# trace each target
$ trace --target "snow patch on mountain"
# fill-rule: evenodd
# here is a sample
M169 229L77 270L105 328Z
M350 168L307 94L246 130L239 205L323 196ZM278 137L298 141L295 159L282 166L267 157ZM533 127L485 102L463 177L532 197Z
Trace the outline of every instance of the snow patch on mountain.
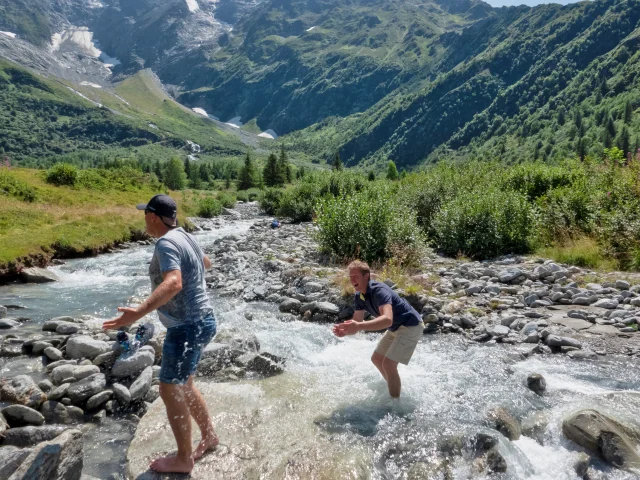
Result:
M190 12L195 12L199 10L199 6L196 0L186 0L186 3L188 8Z
M239 116L237 116L225 122L225 124L235 128L239 128L243 125L241 121L241 117Z
M2 35L6 36L10 38L16 38L16 34L11 32L4 31L0 31L0 35Z
M278 138L278 136L275 131L271 129L267 129L267 130L257 135L260 137L270 139L274 139Z
M79 84L83 86L88 86L94 88L101 89L102 87L102 86L91 82L85 81L79 82L81 83Z
M309 28L305 31L309 32L316 28L316 26L313 26Z
M98 58L102 52L93 44L93 32L89 31L87 27L73 27L58 33L53 34L51 41L52 47L52 51L66 51L70 50L75 51L79 51L88 56Z
M196 108L192 108L192 111L200 115L207 117L209 117L208 113L203 109L199 107L194 107Z

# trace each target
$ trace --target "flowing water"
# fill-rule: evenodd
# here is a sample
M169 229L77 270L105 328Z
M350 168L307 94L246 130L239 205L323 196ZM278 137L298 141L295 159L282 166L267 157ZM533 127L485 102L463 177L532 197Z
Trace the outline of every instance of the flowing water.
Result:
M499 449L509 465L503 478L541 480L578 480L572 466L580 450L562 436L561 421L569 413L581 408L597 408L633 422L640 408L640 373L634 360L612 358L596 361L573 361L563 356L534 356L523 360L516 346L469 344L456 335L423 337L409 366L402 368L403 392L400 403L390 402L384 382L369 360L378 336L369 334L339 339L332 335L329 326L279 319L276 306L259 302L247 304L238 299L213 297L219 329L238 328L255 332L264 350L287 358L287 372L274 378L225 385L224 389L247 389L268 394L261 396L261 407L266 409L287 403L299 416L274 415L255 435L263 435L264 457L283 455L282 450L269 452L269 439L275 430L281 437L322 436L343 456L353 457L353 471L333 474L333 478L402 478L414 463L434 461L444 442L455 446L458 438L468 438L483 430L500 437ZM138 247L126 251L73 261L52 269L61 277L61 282L41 285L12 285L0 287L0 304L18 304L27 308L12 313L33 319L19 328L39 332L42 321L60 315L82 316L97 324L116 315L115 307L138 301L150 292L147 270L153 247ZM127 420L113 417L101 425L85 425L85 473L102 478L123 475L126 450L136 426ZM543 414L549 422L539 441L525 436L511 443L487 427L487 411L496 406L504 406L518 418ZM26 373L45 378L41 359L4 359L0 364L0 376ZM198 241L205 247L221 236L246 232L251 222L239 221L217 230L198 234ZM483 478L472 472L471 459L462 454L452 462L454 478ZM541 373L547 380L547 394L541 398L526 388L525 379L529 373ZM610 480L625 480L639 477L598 464ZM253 313L251 322L245 318L246 311ZM302 418L313 419L306 427Z

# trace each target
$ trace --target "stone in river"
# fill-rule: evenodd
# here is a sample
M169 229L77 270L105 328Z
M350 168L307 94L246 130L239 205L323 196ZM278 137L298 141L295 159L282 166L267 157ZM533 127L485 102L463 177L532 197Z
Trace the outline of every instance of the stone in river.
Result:
M19 275L22 281L26 283L45 283L59 281L59 278L54 273L47 270L43 268L35 267L30 268L22 269Z
M86 358L92 359L103 353L111 351L111 346L107 343L103 341L95 339L89 336L83 335L72 337L67 341L66 348L67 357L68 356L73 359Z
M33 408L38 408L46 399L45 393L41 391L32 378L27 375L19 375L9 379L0 379L0 397L3 401L7 401L27 406Z
M31 425L38 426L43 424L45 420L43 416L38 411L23 405L12 405L2 409L1 413L6 420L9 426L12 428L27 426Z

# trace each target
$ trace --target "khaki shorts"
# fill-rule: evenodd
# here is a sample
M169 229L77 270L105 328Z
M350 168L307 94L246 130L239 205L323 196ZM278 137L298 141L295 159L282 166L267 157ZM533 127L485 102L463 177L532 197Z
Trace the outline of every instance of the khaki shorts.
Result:
M380 340L376 348L375 352L380 354L389 359L405 365L408 364L419 341L423 334L424 325L421 321L418 325L409 327L401 326L395 331L387 331Z

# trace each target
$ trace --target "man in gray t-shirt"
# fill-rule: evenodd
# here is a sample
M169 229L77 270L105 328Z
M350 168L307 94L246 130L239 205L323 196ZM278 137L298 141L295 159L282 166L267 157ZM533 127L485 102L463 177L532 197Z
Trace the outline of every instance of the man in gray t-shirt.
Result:
M104 323L104 329L116 329L130 325L154 310L158 310L160 320L167 329L163 348L160 375L160 395L167 409L167 415L178 447L176 455L158 458L149 467L158 472L188 473L193 469L194 461L200 458L206 451L215 447L219 441L214 429L205 401L193 382L193 376L204 348L216 334L216 324L206 290L204 275L206 269L211 267L211 263L192 236L177 226L175 201L166 195L156 195L146 204L138 205L138 209L145 211L146 233L158 239L149 270L153 290L151 296L136 308L120 307L121 316ZM191 416L201 429L202 439L194 452L191 443Z

